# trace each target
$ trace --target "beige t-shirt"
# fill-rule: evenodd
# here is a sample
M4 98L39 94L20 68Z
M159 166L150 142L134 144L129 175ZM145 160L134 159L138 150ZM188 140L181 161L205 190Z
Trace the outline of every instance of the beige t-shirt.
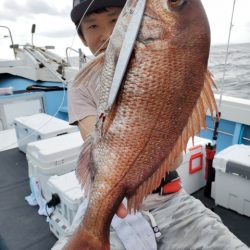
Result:
M77 86L74 84L68 88L68 107L69 123L77 125L79 120L81 120L87 117L88 116L96 116L97 108L97 84L96 82L93 82L89 83L82 83Z

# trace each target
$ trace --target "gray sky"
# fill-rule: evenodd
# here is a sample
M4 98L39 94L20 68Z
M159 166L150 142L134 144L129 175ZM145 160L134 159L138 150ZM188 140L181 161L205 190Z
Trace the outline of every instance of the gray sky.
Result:
M90 53L83 46L77 37L77 35L73 41L74 36L76 35L74 26L70 18L70 13L72 6L72 0L35 0L18 0L0 0L0 25L8 26L12 32L14 43L22 44L31 43L31 27L34 22L36 25L36 33L34 37L34 44L38 46L51 45L55 45L56 47L55 52L63 56L65 56L66 47L83 48L86 53ZM233 0L202 0L209 19L212 37L212 44L223 44L227 43L228 34L232 9L233 5ZM250 43L250 17L249 13L250 7L250 0L237 0L236 2L234 20L234 25L231 36L231 43ZM7 30L0 29L0 55L1 59L13 56L11 51L8 47L10 43L10 39L4 36L8 35ZM72 51L71 56L75 55Z

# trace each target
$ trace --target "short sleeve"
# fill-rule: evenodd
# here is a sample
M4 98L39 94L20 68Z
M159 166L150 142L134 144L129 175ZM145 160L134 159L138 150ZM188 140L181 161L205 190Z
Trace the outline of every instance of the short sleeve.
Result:
M69 123L72 124L77 125L79 120L81 120L89 116L96 116L97 108L96 94L96 90L95 86L90 86L82 84L83 85L79 86L75 87L75 86L68 88L68 107Z

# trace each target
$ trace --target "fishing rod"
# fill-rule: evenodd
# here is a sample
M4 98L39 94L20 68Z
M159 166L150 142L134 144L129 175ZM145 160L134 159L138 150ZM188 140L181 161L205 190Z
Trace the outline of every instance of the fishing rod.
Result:
M224 65L223 70L222 84L220 93L219 106L219 110L221 109L222 101L223 94L224 90L225 83L226 69L228 59L230 43L232 29L233 27L233 22L234 12L235 8L236 0L234 0L233 5L231 17L229 29L229 31L227 43L227 47L226 52ZM214 129L213 136L213 144L216 148L216 142L218 137L218 133L219 121L221 114L220 110L219 113L219 117L216 117Z
M224 65L223 72L222 85L220 95L219 107L221 108L222 99L224 88L225 82L226 68L229 52L229 48L230 44L231 34L233 26L233 21L235 6L236 0L234 0L233 5L233 7L231 17L230 25L229 29L229 33L228 37L226 53Z
M224 92L225 81L226 69L228 59L230 43L231 35L233 24L234 11L235 9L236 0L234 0L233 3L233 5L231 17L229 29L228 39L227 42L227 46L223 71L222 85L220 93L219 110L220 110L221 108L223 92ZM221 115L221 112L219 111L219 117L216 117L215 126L213 136L213 143L216 148L216 143L218 136L219 119Z
M212 140L212 144L208 143L206 146L206 169L205 178L207 182L204 191L204 195L207 197L211 198L211 187L212 183L215 179L215 170L213 167L213 160L216 153L216 144L218 137L218 131L221 114L221 113L220 110L218 115L219 116L216 116L213 134ZM219 108L219 110L221 109L222 99L223 94L224 90L225 81L226 69L228 59L230 43L232 29L233 25L233 21L235 6L236 0L234 0L233 5L230 24L228 38L227 42L227 46L224 65L223 72L222 85L220 93Z

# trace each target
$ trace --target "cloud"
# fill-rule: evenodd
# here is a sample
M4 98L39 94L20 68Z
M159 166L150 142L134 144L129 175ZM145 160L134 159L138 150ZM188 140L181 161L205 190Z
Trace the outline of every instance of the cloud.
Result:
M41 15L42 14L47 15L64 17L68 15L69 15L69 6L64 6L64 8L59 8L62 6L60 5L57 6L55 2L53 1L38 1L28 0L20 2L20 1L15 0L9 1L5 0L2 9L4 9L4 13L3 11L0 16L0 20L8 20L13 21L17 20L20 16L24 16L27 18L31 18L37 15Z
M74 29L70 28L65 28L67 29L55 30L51 30L39 32L39 35L53 38L60 38L73 37L76 33L76 31Z

